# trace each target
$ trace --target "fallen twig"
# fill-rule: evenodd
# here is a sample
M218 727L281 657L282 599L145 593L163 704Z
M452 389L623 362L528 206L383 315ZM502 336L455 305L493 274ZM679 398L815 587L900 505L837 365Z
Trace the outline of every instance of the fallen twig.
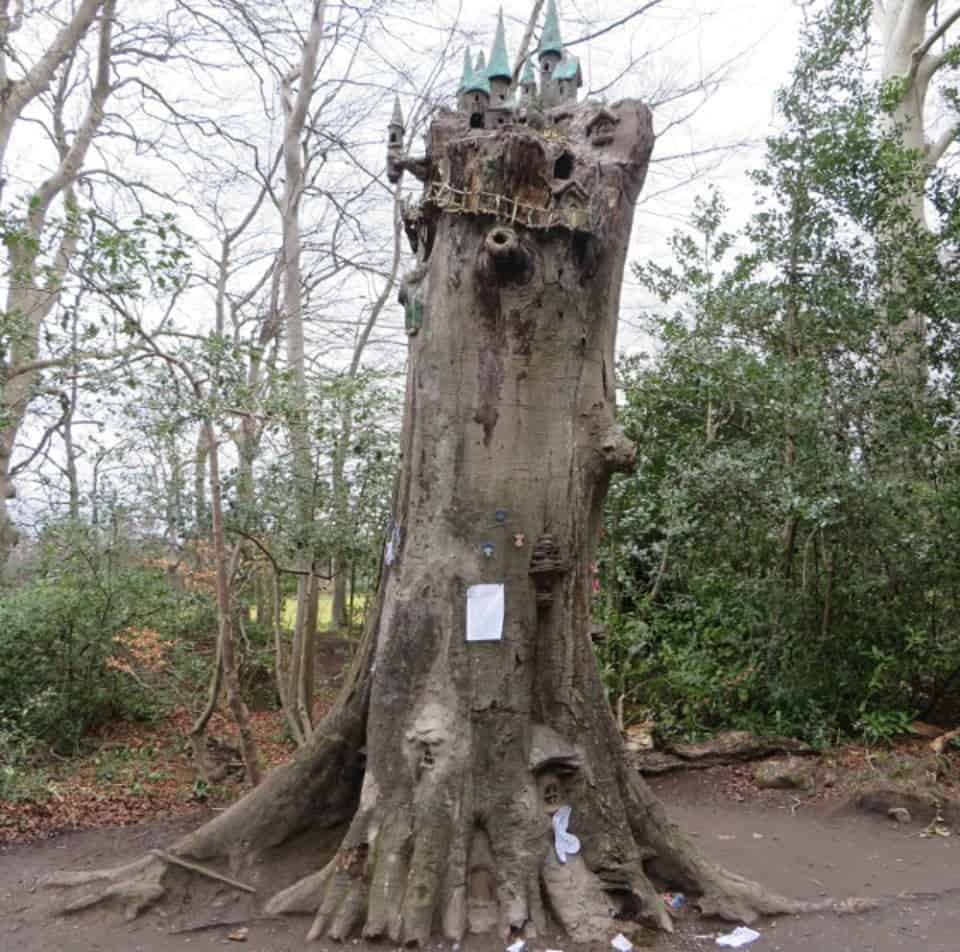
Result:
M253 894L257 892L255 888L218 872L211 868L158 849L154 849L149 852L164 862L171 864L224 883L238 889Z

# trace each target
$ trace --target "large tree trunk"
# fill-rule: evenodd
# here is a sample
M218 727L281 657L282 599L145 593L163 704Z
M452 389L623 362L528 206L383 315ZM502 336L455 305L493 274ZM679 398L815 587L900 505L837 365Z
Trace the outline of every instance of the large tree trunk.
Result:
M591 573L610 473L633 462L634 449L615 426L614 347L621 281L633 210L654 141L648 110L627 100L612 108L612 138L599 144L585 135L595 107L576 107L546 135L518 124L496 133L470 131L465 115L444 112L432 127L429 158L401 160L426 180L424 203L406 216L419 259L403 290L412 330L400 475L394 509L400 542L392 545L363 643L340 701L293 762L211 824L174 845L177 862L254 855L311 822L330 822L351 811L352 820L335 857L323 868L272 897L266 911L315 913L311 936L362 934L421 944L435 931L457 941L468 931L535 932L555 922L577 942L609 937L626 927L619 914L670 929L670 918L643 865L655 857L662 875L691 892L705 911L750 922L759 912L799 911L810 906L777 897L708 863L672 825L638 776L625 765L620 736L608 707L589 639ZM83 906L107 894L125 898L133 912L160 896L168 863L154 855L133 868L56 879L86 890L74 903ZM505 586L502 638L467 641L467 590L477 584ZM558 857L550 820L561 805L573 808L570 829L583 843L579 854ZM359 771L359 747L365 742L366 770ZM571 177L583 186L560 190Z

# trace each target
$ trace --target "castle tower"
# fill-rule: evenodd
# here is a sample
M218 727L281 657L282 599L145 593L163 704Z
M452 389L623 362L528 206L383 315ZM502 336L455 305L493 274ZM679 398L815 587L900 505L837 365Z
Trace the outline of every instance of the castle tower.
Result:
M507 102L512 84L512 73L506 48L503 12L501 7L498 16L498 22L494 41L491 51L487 75L490 84L491 94L491 105L496 106L501 106Z
M464 111L469 114L471 128L485 128L486 114L490 104L491 91L484 55L481 51L477 59L471 78L464 91Z
M583 84L582 74L579 59L565 50L561 62L555 67L553 75L558 100L558 104L573 103L577 100L577 91Z
M554 80L554 72L563 59L564 49L559 24L559 18L555 0L548 0L546 15L538 49L541 74L540 92L545 105L549 107L559 103L559 93Z
M404 137L405 132L404 121L398 96L396 95L391 119L388 125L387 168L387 178L392 183L396 183L400 178L402 174L401 160L403 155Z

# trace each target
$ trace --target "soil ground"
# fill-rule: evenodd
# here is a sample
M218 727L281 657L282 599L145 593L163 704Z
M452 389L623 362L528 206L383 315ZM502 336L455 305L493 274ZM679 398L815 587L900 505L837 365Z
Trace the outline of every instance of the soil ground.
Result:
M724 793L737 776L727 767L660 778L654 784L675 821L696 837L715 859L786 894L808 898L850 895L891 898L890 905L865 915L784 917L755 924L762 937L748 948L773 952L895 952L955 952L960 944L960 841L953 837L923 836L923 824L897 826L884 818L854 814L831 802L779 792L737 802ZM185 917L182 910L150 913L128 924L115 909L99 909L64 918L51 915L54 898L33 884L47 872L112 865L169 843L179 833L203 821L210 812L198 809L191 814L120 829L99 829L69 833L45 841L11 846L0 855L0 948L5 952L204 952L232 947L258 952L304 950L307 919L255 921L229 895L221 895ZM716 948L715 937L733 927L688 913L680 917L677 935L656 938L656 948L665 952L690 952ZM470 938L462 952L497 952L503 945L488 939ZM529 952L568 948L556 936L527 943ZM206 923L219 922L211 928L170 934L186 922ZM229 940L228 934L244 924L249 930L244 943Z

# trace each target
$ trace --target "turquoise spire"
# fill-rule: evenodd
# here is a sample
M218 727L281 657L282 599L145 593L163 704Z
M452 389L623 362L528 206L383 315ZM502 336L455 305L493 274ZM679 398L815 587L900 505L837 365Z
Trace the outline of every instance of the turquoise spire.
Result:
M548 0L546 15L539 45L538 51L541 56L547 53L555 53L559 56L563 56L564 48L560 31L558 14L555 0Z
M468 47L464 52L463 70L459 88L459 92L465 91L471 84L473 76L473 72L470 52Z
M478 55L470 81L465 91L478 91L486 93L489 97L491 91L488 78L484 53L481 51Z
M506 47L503 11L501 6L498 16L498 22L494 41L490 56L490 64L487 71L488 79L512 79L512 72Z

